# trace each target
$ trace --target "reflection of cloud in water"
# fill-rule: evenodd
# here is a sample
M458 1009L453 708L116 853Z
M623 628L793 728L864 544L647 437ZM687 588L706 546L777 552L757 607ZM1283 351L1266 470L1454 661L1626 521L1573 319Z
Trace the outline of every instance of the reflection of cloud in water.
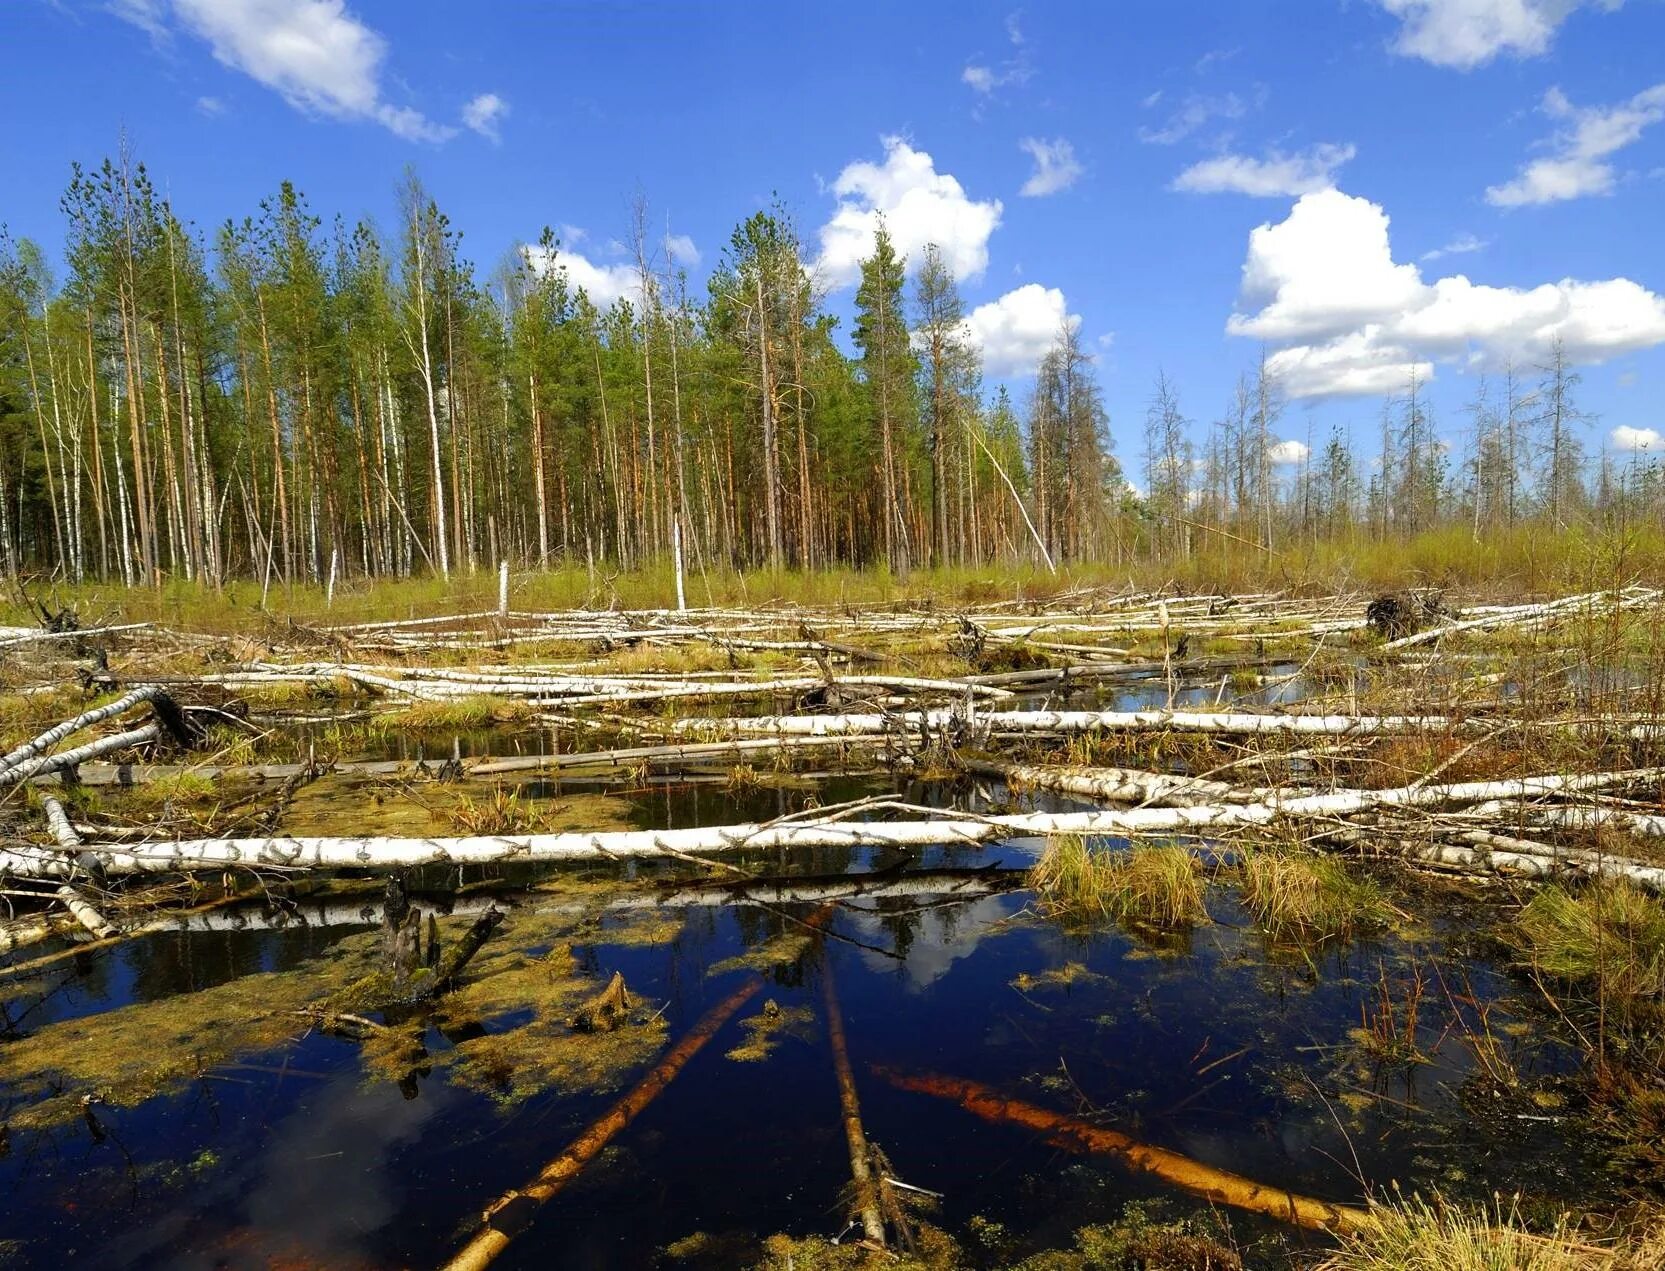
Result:
M381 1229L397 1215L398 1206L384 1168L396 1147L417 1137L423 1124L438 1110L439 1083L424 1083L421 1097L406 1101L391 1083L366 1089L351 1081L334 1086L312 1107L299 1110L282 1124L265 1157L264 1177L256 1184L247 1204L249 1222L258 1231L286 1233L308 1247L337 1254L357 1251L362 1235Z
M369 1237L396 1219L401 1205L385 1168L399 1146L418 1137L424 1123L441 1111L449 1096L441 1082L423 1082L419 1099L407 1101L391 1083L365 1088L356 1073L328 1085L315 1100L301 1100L275 1129L265 1149L232 1175L213 1176L195 1193L190 1209L163 1216L135 1240L107 1248L105 1265L116 1266L149 1259L168 1249L167 1264L181 1268L266 1268L282 1264L348 1268L374 1265ZM232 1215L229 1232L222 1228L227 1215Z
M955 962L970 955L988 932L1015 912L1022 902L1018 897L997 895L908 916L903 920L910 924L910 936L902 966L910 991L920 992L947 973ZM885 922L877 913L867 912L854 920L863 940L885 947L893 946L894 924ZM864 951L861 956L867 969L880 973L895 971L895 961Z

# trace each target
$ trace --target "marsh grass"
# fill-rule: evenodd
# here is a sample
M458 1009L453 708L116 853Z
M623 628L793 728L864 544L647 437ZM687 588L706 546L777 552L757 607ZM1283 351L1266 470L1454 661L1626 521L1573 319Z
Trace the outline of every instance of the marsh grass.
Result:
M1358 1227L1340 1237L1340 1247L1320 1264L1319 1271L1597 1271L1640 1271L1665 1265L1665 1242L1657 1225L1613 1244L1599 1245L1584 1241L1565 1216L1537 1230L1528 1225L1515 1203L1499 1199L1491 1206L1463 1206L1397 1194L1388 1201L1372 1205Z
M1545 887L1522 909L1512 928L1521 955L1538 971L1556 981L1593 988L1604 1002L1626 1008L1645 1008L1657 1013L1665 996L1665 902L1628 884L1619 882L1591 885L1575 895L1558 886Z
M1378 982L1360 1002L1361 1026L1350 1031L1350 1036L1365 1054L1380 1063L1399 1064L1421 1062L1425 1057L1418 1044L1419 1028L1427 983L1420 966L1413 965L1408 974L1391 978L1384 963L1379 967Z
M383 731L409 730L414 731L474 731L498 725L524 722L534 714L525 703L491 695L473 695L459 698L416 702L400 710L378 717L377 722Z
M1060 835L1050 838L1045 852L1029 874L1042 911L1059 920L1081 923L1109 920L1161 930L1180 930L1208 920L1200 866L1189 850L1180 845L1136 846L1126 851L1095 849L1082 836Z
M201 809L218 801L224 793L224 787L213 778L191 771L184 771L160 777L152 781L137 783L123 791L121 798L123 805L129 809L148 811L181 811Z
M1242 901L1274 940L1301 943L1348 937L1384 923L1389 910L1377 886L1354 876L1336 859L1280 847L1268 849L1243 848L1239 865Z
M524 833L534 829L539 819L534 809L515 791L499 785L485 798L474 798L466 794L458 794L457 801L446 816L452 827L467 834L488 836Z

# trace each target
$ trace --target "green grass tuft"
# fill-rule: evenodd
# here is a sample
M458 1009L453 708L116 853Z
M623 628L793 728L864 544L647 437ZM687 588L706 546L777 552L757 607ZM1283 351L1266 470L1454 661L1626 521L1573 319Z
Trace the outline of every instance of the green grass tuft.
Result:
M1062 834L1049 839L1047 849L1030 874L1043 911L1050 916L1073 921L1092 922L1106 919L1167 930L1183 928L1208 920L1199 865L1187 849L1179 845L1138 846L1126 851L1094 850L1083 837Z

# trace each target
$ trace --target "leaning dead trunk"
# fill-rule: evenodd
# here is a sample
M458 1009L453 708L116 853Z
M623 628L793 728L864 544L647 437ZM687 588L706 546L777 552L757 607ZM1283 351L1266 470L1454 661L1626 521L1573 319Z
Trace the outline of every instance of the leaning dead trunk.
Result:
M0 758L0 785L21 779L15 775L20 766L45 754L54 746L74 733L117 716L137 705L152 701L164 693L160 686L149 685L136 688L112 702L62 722L19 746Z

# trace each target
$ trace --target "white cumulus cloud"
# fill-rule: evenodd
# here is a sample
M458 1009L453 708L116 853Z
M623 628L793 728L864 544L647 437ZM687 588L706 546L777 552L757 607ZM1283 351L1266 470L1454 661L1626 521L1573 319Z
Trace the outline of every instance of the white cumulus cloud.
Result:
M1586 364L1665 342L1665 299L1626 278L1590 282L1568 279L1528 288L1486 286L1459 274L1425 282L1417 265L1393 261L1388 218L1381 205L1331 189L1303 196L1282 223L1261 225L1251 233L1242 275L1239 311L1228 320L1227 332L1279 347L1268 362L1293 397L1396 391L1413 369L1428 375L1435 360L1495 364L1507 358L1541 360L1558 340L1572 363Z
M1559 27L1579 5L1579 0L1378 0L1382 8L1402 22L1393 46L1395 51L1439 66L1463 70L1475 69L1504 53L1521 58L1538 56L1547 52ZM1616 9L1623 0L1595 0L1595 6L1607 10Z
M1335 170L1356 156L1355 146L1325 143L1313 146L1306 151L1286 154L1272 148L1263 159L1234 154L1224 154L1203 160L1184 170L1172 183L1173 190L1194 193L1239 193L1256 197L1294 197L1333 186Z
M483 93L470 100L463 108L462 119L465 126L496 144L501 141L500 128L501 121L509 112L509 104L495 93Z
M1077 159L1071 143L1061 137L1052 141L1035 138L1024 138L1019 143L1020 149L1028 153L1034 161L1035 168L1020 190L1020 195L1027 197L1044 197L1068 189L1086 170Z
M347 10L344 0L118 0L112 11L148 32L154 41L170 38L176 27L205 41L217 60L276 91L289 104L304 113L338 119L375 121L406 140L438 142L454 136L457 128L436 123L414 108L393 105L383 95L382 66L388 48L384 39Z
M1660 451L1665 440L1659 429L1639 428L1621 425L1612 429L1610 433L1610 442L1616 450L1632 452L1645 451Z
M967 337L981 351L985 368L994 376L1032 372L1066 326L1072 330L1080 324L1080 315L1069 314L1063 291L1029 283L975 308L966 316L965 325Z
M1559 89L1550 89L1541 105L1544 113L1563 122L1548 144L1550 154L1525 164L1512 181L1486 189L1487 200L1495 206L1506 207L1541 204L1612 193L1616 175L1608 157L1637 140L1645 129L1665 118L1665 82L1633 95L1629 100L1610 107L1576 108Z
M856 161L844 167L831 188L838 201L832 216L819 232L821 253L816 269L834 287L852 286L859 278L860 261L872 253L875 230L881 216L898 252L917 264L927 244L936 244L957 280L980 276L988 265L988 240L1000 222L1003 206L999 200L973 201L955 177L937 171L931 154L915 149L898 136L883 137L884 162Z
M1297 465L1309 458L1310 450L1307 444L1295 439L1282 439L1267 447L1267 458L1275 465Z
M547 253L535 246L527 246L523 250L533 270L542 273L553 267L565 273L569 286L573 291L582 290L598 309L605 310L621 298L637 303L641 295L640 277L634 265L623 264L599 264L565 247L554 253ZM582 237L582 230L574 237Z

